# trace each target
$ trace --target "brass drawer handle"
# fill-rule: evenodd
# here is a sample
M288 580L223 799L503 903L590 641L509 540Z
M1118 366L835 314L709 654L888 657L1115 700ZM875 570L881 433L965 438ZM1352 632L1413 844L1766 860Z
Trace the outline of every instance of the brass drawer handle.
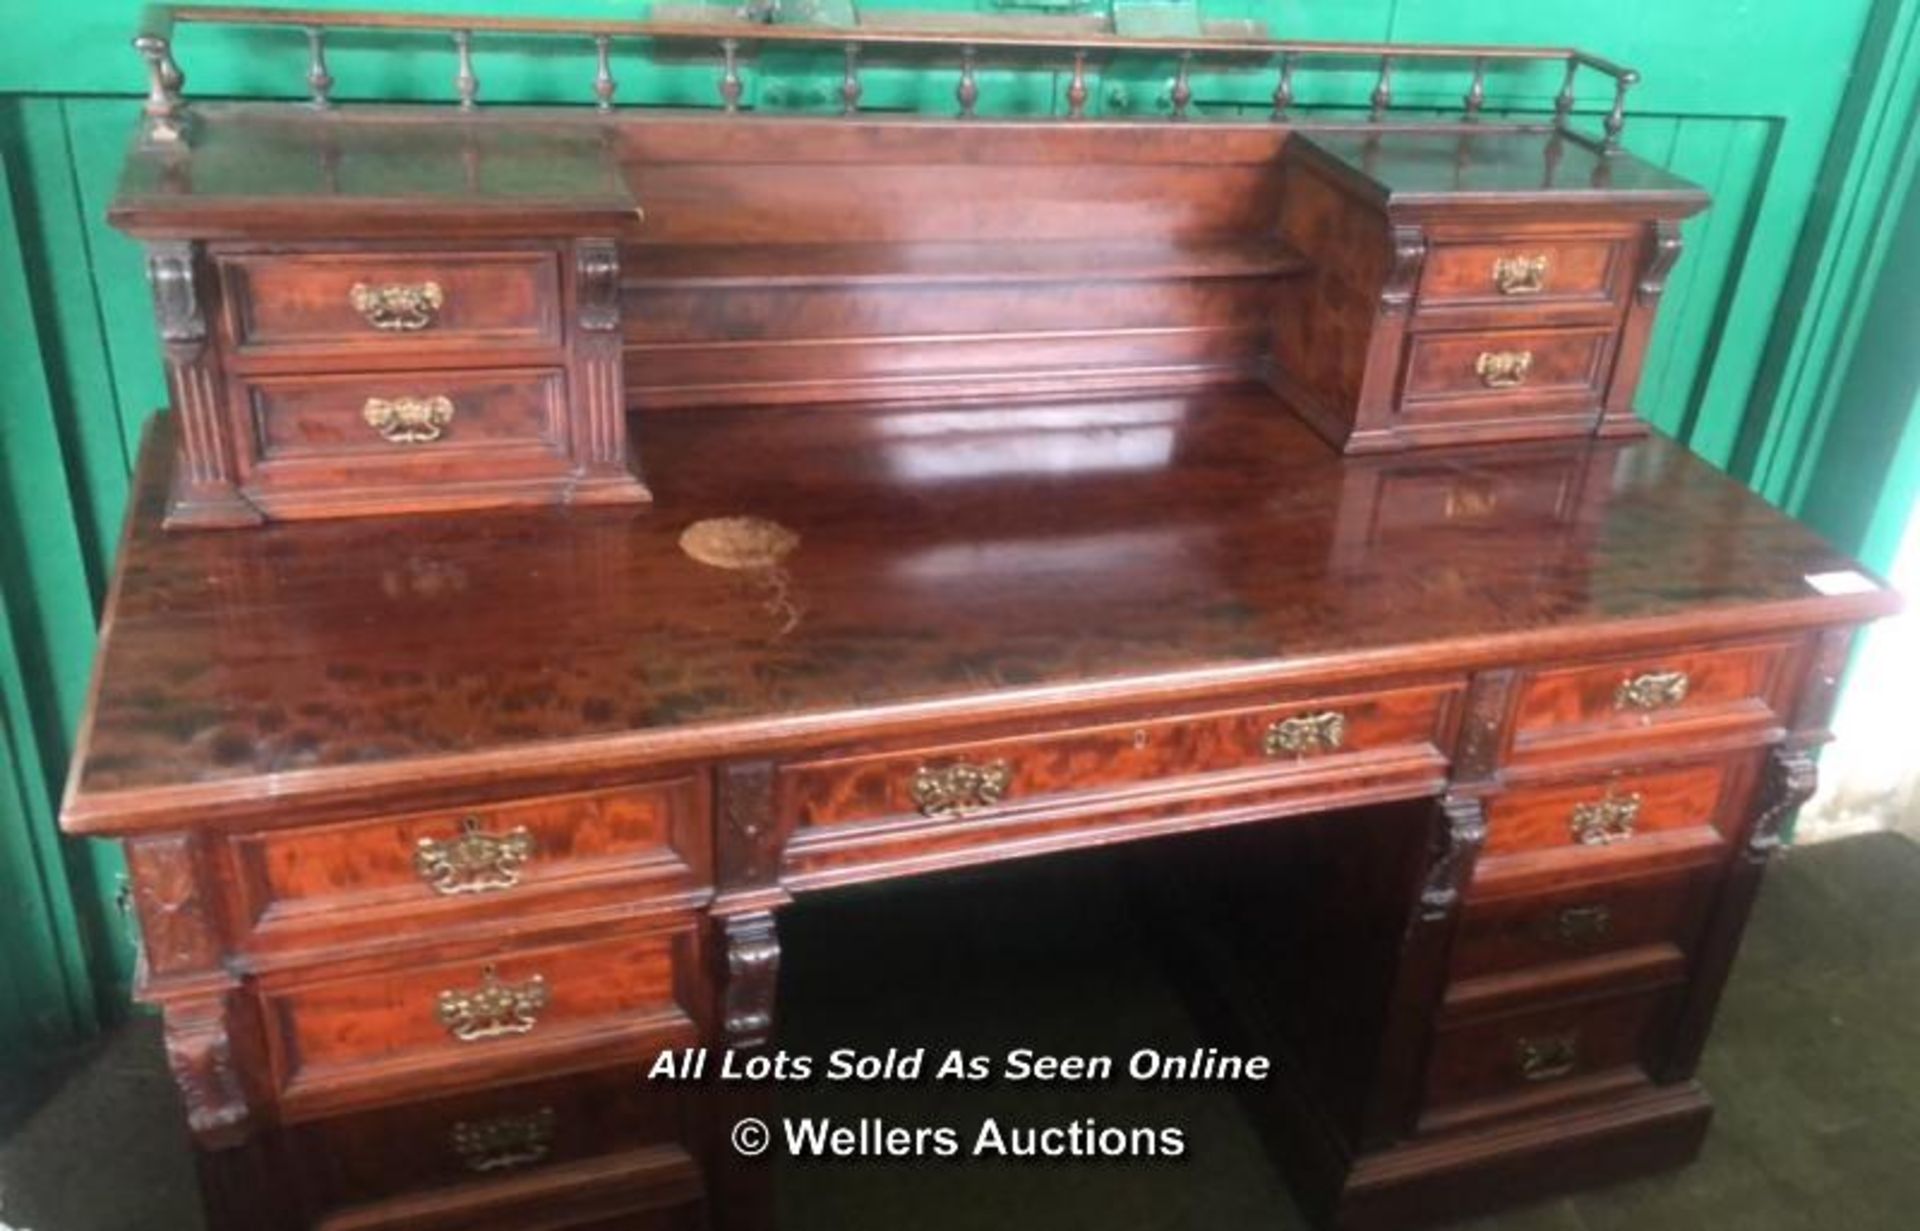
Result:
M1524 1080L1531 1082L1544 1082L1567 1076L1576 1070L1579 1064L1577 1032L1570 1031L1565 1033L1541 1036L1522 1037L1517 1040L1516 1055L1520 1074Z
M427 397L371 398L364 403L362 414L364 421L388 443L406 445L425 444L440 440L454 417L455 409L451 400L444 396Z
M1515 296L1536 294L1543 291L1550 258L1543 254L1498 257L1493 264L1492 277L1498 291L1503 295Z
M527 1115L509 1115L484 1120L455 1122L449 1134L449 1145L466 1169L480 1174L526 1166L543 1161L551 1152L555 1131L556 1114L552 1108L544 1108Z
M1005 761L998 761L983 765L962 760L943 766L922 766L915 773L910 789L911 797L917 809L923 816L934 817L960 816L998 804L1005 798L1011 782L1011 769Z
M1690 690L1690 676L1684 671L1654 671L1640 674L1622 681L1615 690L1614 707L1618 710L1636 710L1647 712L1676 707L1685 702Z
M375 329L393 332L412 332L425 329L432 325L444 301L443 289L436 281L417 283L398 283L375 285L356 283L350 288L349 299L353 308Z
M545 979L538 975L518 984L500 980L492 963L483 968L481 983L476 988L442 990L437 997L438 1019L452 1036L462 1042L476 1042L507 1036L528 1034L536 1027L540 1013L548 1005L549 995Z
M1595 904L1565 908L1559 911L1554 918L1552 936L1561 943L1571 947L1591 945L1603 940L1611 931L1611 911L1606 905Z
M1347 723L1344 715L1336 710L1295 716L1276 721L1267 728L1263 740L1264 752L1269 756L1291 755L1296 757L1336 751L1344 745Z
M1532 351L1480 352L1475 363L1475 371L1484 386L1493 389L1513 388L1524 384L1529 374L1533 360Z
M517 827L499 835L483 832L478 816L467 816L461 820L461 833L446 839L421 838L416 845L414 864L417 875L437 893L447 896L509 889L519 884L524 867L534 852L533 837L525 827Z
M1577 805L1573 808L1570 820L1571 836L1576 843L1589 846L1608 845L1632 838L1637 826L1642 800L1638 792L1617 796L1610 791L1602 799Z

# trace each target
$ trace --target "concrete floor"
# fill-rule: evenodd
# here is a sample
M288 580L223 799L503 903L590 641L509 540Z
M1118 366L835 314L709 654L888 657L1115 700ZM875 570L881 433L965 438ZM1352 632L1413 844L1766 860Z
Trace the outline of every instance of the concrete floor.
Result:
M1718 1098L1719 1115L1701 1161L1687 1169L1474 1223L1472 1231L1906 1231L1920 1225L1920 949L1920 845L1886 833L1786 853L1775 865L1727 996L1702 1076ZM1183 1161L1134 1164L790 1167L780 1173L782 1229L1110 1227L1285 1231L1301 1223L1235 1099L1214 1089L1163 1092L1120 1082L1038 1097L995 1089L918 1088L883 1100L906 1123L960 1121L1014 1105L1023 1121L1096 1115L1103 1123L1175 1123L1184 1128L1194 1149ZM1144 1041L1171 1048L1198 1041L1191 1021L1141 947L1114 943L1110 913L1077 907L1028 940L1037 960L1027 965L996 949L993 985L959 976L971 957L936 907L894 909L889 940L926 949L911 968L886 963L884 987L873 986L872 966L823 959L804 942L807 928L834 926L837 907L795 919L787 953L797 970L781 1040L798 1051L901 1041L998 1048L1014 1041L1123 1054ZM197 1231L200 1225L189 1154L151 1020L139 1020L53 1070L0 1085L0 1231ZM1033 907L1035 882L981 880L966 886L965 913L996 920ZM801 1090L782 1110L874 1115L874 1090ZM1062 964L1061 951L1098 956Z

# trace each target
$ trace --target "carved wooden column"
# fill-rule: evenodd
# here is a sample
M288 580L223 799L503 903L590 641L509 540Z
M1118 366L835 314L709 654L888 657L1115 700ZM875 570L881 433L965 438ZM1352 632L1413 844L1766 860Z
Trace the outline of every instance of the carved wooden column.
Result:
M1429 246L1423 230L1418 226L1393 225L1388 234L1390 249L1385 275L1377 295L1375 313L1355 408L1353 433L1385 431L1391 424L1400 365L1415 293Z
M1514 693L1515 671L1494 669L1473 677L1453 764L1452 785L1437 803L1427 863L1401 944L1398 974L1383 1034L1381 1052L1363 1130L1362 1148L1378 1148L1405 1137L1412 1130L1420 1093L1427 1042L1445 986L1451 948L1465 894L1487 834L1484 795L1493 782L1498 753Z
M1657 310L1669 276L1683 248L1677 223L1667 219L1646 224L1640 260L1618 345L1598 432L1602 436L1626 436L1644 434L1647 426L1633 414L1633 402Z
M757 761L724 766L718 776L719 823L717 835L718 895L712 911L718 959L719 1026L725 1046L748 1049L769 1043L774 1025L780 951L774 912L789 900L779 885L780 854L787 836L776 814L774 796L775 774L771 762Z
M575 321L571 348L570 395L578 470L572 499L584 503L628 503L652 499L641 478L626 426L619 289L620 273L618 245L613 239L589 238L573 242Z
M1693 1076L1768 863L1782 843L1784 829L1798 808L1813 795L1818 784L1814 750L1831 736L1827 728L1855 630L1836 627L1810 637L1805 670L1787 739L1769 749L1753 794L1752 818L1741 838L1697 955L1688 997L1669 1058L1657 1076L1664 1081L1679 1081Z
M195 243L169 240L148 245L147 273L152 290L171 402L179 422L172 500L165 524L169 526L241 526L261 523L263 515L238 493L223 376L210 333L214 284Z
M210 893L202 839L193 834L164 834L130 840L126 848L145 965L141 997L163 1009L166 1057L187 1108L190 1127L202 1146L225 1146L244 1138L250 1127L251 1101L241 1073L265 1071L241 1052L257 1045L238 985L221 965L224 946Z

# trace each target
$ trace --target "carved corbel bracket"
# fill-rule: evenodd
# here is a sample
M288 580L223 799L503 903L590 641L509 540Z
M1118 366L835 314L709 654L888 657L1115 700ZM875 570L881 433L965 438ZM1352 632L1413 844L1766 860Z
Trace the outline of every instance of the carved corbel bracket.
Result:
M1755 865L1764 865L1782 844L1784 830L1789 819L1817 791L1817 766L1810 748L1793 745L1779 745L1770 750L1762 772L1757 812L1742 853L1743 857Z
M147 246L147 275L152 292L158 330L173 362L186 362L198 357L208 338L208 320L201 290L197 245L188 241L161 241Z
M185 1102L191 1131L204 1146L219 1147L234 1144L247 1135L251 1115L236 1049L234 1020L236 992L226 992L169 1001L164 1008L165 1048L170 1070Z
M576 311L579 327L587 332L604 333L617 331L620 325L619 294L620 263L617 243L613 239L592 238L577 240L574 245L576 291Z
M1383 315L1403 316L1409 313L1428 249L1427 237L1419 226L1394 225L1390 233L1391 251L1387 274L1379 294L1379 308Z
M1420 919L1426 923L1444 922L1457 908L1487 835L1484 802L1478 797L1449 795L1442 798L1439 805L1445 819L1445 827L1438 835L1420 898Z
M1649 308L1656 305L1663 294L1668 278L1682 251L1682 243L1678 224L1670 220L1659 220L1649 224L1649 251L1635 287L1636 298L1640 304Z
M764 1047L770 1041L773 1028L780 951L773 912L757 911L718 919L724 957L722 1009L722 1028L724 1045L738 1050Z

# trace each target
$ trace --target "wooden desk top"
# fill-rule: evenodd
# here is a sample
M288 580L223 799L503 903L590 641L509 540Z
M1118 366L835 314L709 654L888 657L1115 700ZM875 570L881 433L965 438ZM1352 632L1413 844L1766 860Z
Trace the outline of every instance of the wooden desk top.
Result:
M1889 590L1823 597L1806 578L1853 564L1737 484L1662 438L1342 461L1262 390L1089 404L691 412L643 417L638 440L657 482L655 506L285 524L242 533L160 531L172 424L162 418L146 445L65 818L70 829L118 829L333 804L425 783L490 786L822 741L886 716L891 728L970 715L1056 712L1367 673L1446 670L1698 636L1867 620L1896 606ZM742 514L774 519L801 536L783 568L740 573L697 564L677 544L694 519Z
M637 221L636 203L611 153L606 126L593 122L567 122L537 113L531 117L465 116L420 108L370 107L352 112L318 112L276 104L236 103L197 108L191 147L133 147L108 216L114 225L146 238L257 238L264 234L329 238L358 233L445 239L450 234L524 236L599 228L618 235Z
M1417 127L1372 129L1353 126L1318 126L1302 130L1312 146L1377 199L1399 206L1484 199L1563 207L1603 200L1616 206L1628 202L1657 215L1683 217L1704 209L1708 199L1699 187L1625 151L1606 153L1546 131L1477 131L1465 125L1451 128Z

